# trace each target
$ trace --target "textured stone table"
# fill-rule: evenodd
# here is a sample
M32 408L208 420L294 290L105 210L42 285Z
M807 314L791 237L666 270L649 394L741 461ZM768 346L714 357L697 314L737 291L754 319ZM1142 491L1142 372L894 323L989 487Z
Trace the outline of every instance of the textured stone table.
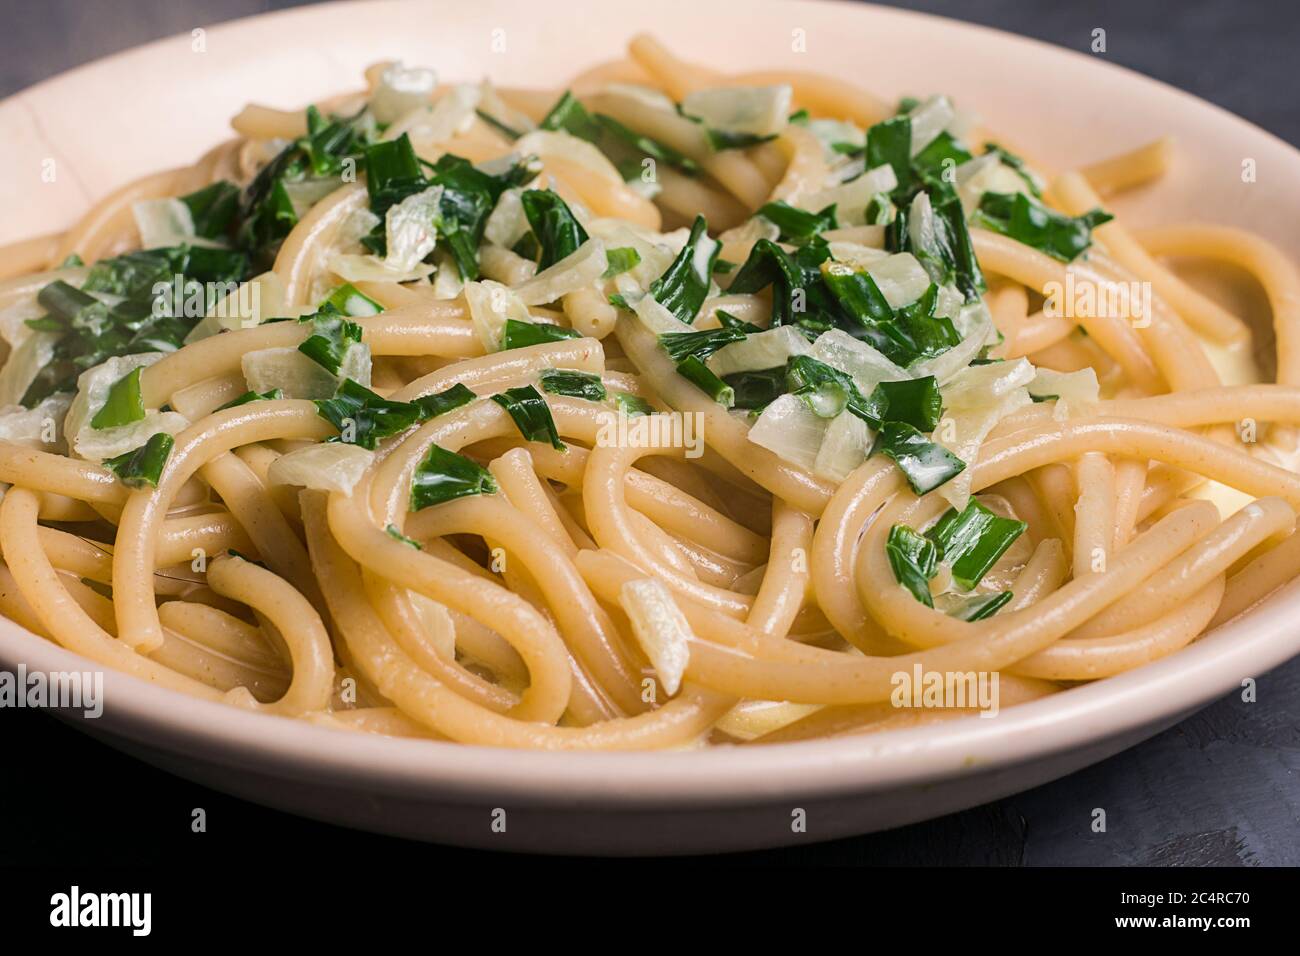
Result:
M1257 704L1243 704L1235 694L1139 747L1065 779L987 806L893 832L747 857L757 862L924 864L1132 865L1300 865L1300 663L1299 659L1259 679ZM233 800L134 762L37 712L1 711L6 766L17 769L0 789L0 818L10 822L0 862L108 863L255 859L274 845L276 855L325 861L377 853L407 862L477 857L470 851L423 846L316 824ZM1300 3L1188 0L1178 3L1044 3L1038 0L929 0L897 5L958 17L1083 50L1095 26L1107 29L1109 59L1174 84L1243 116L1294 144L1300 144L1300 101L1296 100L1295 42L1300 33ZM297 4L251 0L2 0L0 9L0 96L54 73L125 47L204 24ZM207 809L208 834L191 835L188 821L193 807ZM1107 809L1108 831L1094 835L1089 825L1094 806Z

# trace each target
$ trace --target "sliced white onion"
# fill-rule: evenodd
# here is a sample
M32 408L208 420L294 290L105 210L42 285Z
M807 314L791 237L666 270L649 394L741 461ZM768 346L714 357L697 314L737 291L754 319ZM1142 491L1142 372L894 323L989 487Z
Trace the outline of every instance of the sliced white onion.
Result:
M533 322L527 306L513 290L499 282L485 280L466 282L463 289L475 333L488 353L502 350L506 322L511 319L523 322Z
M911 155L916 156L948 127L955 120L955 112L951 103L946 96L939 95L931 97L908 114L911 121Z
M341 442L323 442L292 451L275 459L269 467L267 474L270 484L296 485L315 490L340 492L348 496L373 462L374 452L353 444Z
M911 253L904 252L891 255L867 266L867 271L892 309L897 309L917 301L926 291L931 283L930 277L921 264Z
M589 239L573 253L515 287L514 291L526 305L538 305L555 302L568 293L592 286L600 280L608 265L604 244L599 239Z
M1021 358L1008 361L968 366L952 376L942 388L944 408L951 411L962 411L995 405L1013 391L1030 385L1035 380L1035 369L1027 359Z
M935 490L959 511L964 509L969 500L974 470L973 466L983 441L1000 420L1032 402L1026 388L1020 387L1003 396L999 402L991 405L981 405L968 410L945 414L931 437L967 464L966 469Z
M810 470L814 467L830 420L817 416L800 397L784 394L768 405L750 429L748 436L750 441L769 450L784 460L799 467Z
M869 395L881 381L900 381L910 378L909 373L871 346L838 329L832 329L820 335L813 345L811 354L816 359L851 376L863 395Z
M874 195L891 192L898 185L896 174L892 167L886 164L871 169L854 179L810 194L797 200L796 205L810 211L818 211L834 203L837 208L837 219L840 225L865 225L865 210Z
M914 363L908 367L911 376L917 378L933 375L941 386L968 366L977 357L982 349L996 339L996 331L989 316L983 316L957 345L934 357Z
M184 338L185 345L223 331L257 326L268 318L284 316L295 317L300 309L286 310L283 282L277 273L268 271L243 283L234 291L216 302L205 317Z
M96 460L114 456L139 446L154 432L150 432L134 443L122 444L131 440L126 431L142 424L138 422L112 429L95 429L90 424L95 415L103 408L113 385L138 367L148 367L163 358L163 353L150 352L131 355L111 357L104 362L81 373L77 380L77 393L69 408L64 425L72 451L81 457ZM120 446L119 452L111 450ZM157 427L154 431L167 430ZM106 447L110 450L99 452Z
M777 134L787 125L792 95L792 88L787 83L773 86L725 87L697 90L688 94L682 101L681 110L685 115L702 120L709 128L728 133L768 136Z
M32 331L10 353L0 370L0 405L18 405L40 372L53 358L56 345L63 336L58 332Z
M387 283L398 283L414 281L426 278L434 271L434 267L426 263L419 263L408 271L398 271L388 266L385 261L373 255L338 253L330 257L327 264L329 271L345 281L354 283L367 281Z
M630 621L635 637L653 666L660 682L670 696L675 695L681 687L682 679L689 662L691 640L693 633L687 620L666 585L656 579L629 580L620 587L620 604Z
M710 356L706 363L709 369L720 377L740 372L762 370L784 366L790 357L811 353L811 347L805 336L792 326L781 326L771 330L750 334L743 339L725 346Z
M440 206L444 190L442 186L434 186L408 197L388 208L385 218L385 228L387 252L384 265L397 273L411 273L435 247L437 238L436 222L440 216Z
M103 429L90 428L87 420L71 440L71 449L73 453L85 459L98 462L130 452L144 444L155 434L164 432L174 436L189 426L189 420L177 412L165 412L153 411L147 413L144 418L125 425ZM72 434L65 420L65 433Z
M432 69L416 67L405 67L398 61L384 70L370 98L370 109L379 123L390 124L416 110L428 107L432 95L437 86L437 73Z
M149 249L172 246L189 242L195 237L195 227L191 211L185 203L175 198L159 198L138 201L132 204L132 214L140 234L142 249Z
M864 462L873 442L873 435L864 421L846 409L831 420L826 430L812 469L817 476L839 483Z
M0 440L52 452L62 450L64 445L63 424L73 398L70 394L64 392L51 395L31 409L15 404L0 406Z
M512 188L504 191L486 222L484 234L485 240L510 250L531 230L521 200L522 189Z
M1072 372L1061 372L1046 368L1038 368L1027 389L1032 396L1058 396L1053 413L1054 419L1058 421L1087 414L1099 401L1099 385L1095 371L1091 366Z
M257 350L246 353L241 360L241 366L248 388L259 393L279 388L288 399L326 399L332 397L341 380L296 348L285 347ZM369 374L367 369L363 380L353 377L363 385L369 385Z

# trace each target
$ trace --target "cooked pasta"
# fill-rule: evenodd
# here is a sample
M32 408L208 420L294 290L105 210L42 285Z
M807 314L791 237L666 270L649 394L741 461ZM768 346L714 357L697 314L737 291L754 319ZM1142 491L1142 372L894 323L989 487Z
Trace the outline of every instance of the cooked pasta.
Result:
M1300 281L1293 263L1260 236L1205 224L1137 228L1103 211L1103 200L1157 180L1178 155L1163 138L1085 168L1050 173L1010 152L941 94L891 105L840 79L797 72L732 75L684 62L644 35L623 58L587 71L561 92L440 83L433 70L382 62L366 72L364 88L298 113L249 105L232 122L236 134L195 163L122 186L64 232L8 246L0 256L0 482L0 610L16 623L103 666L196 697L348 731L494 746L552 749L657 749L802 740L922 725L1037 699L1169 656L1280 588L1298 572L1296 424L1300 424ZM1272 310L1271 334L1181 277L1174 256L1225 263L1256 278ZM937 698L918 711L899 686L910 675L995 677L996 702Z

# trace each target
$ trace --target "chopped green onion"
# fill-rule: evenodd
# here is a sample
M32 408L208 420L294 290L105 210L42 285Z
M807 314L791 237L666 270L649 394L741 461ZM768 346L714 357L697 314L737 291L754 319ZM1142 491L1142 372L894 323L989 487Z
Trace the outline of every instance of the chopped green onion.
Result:
M785 367L765 370L735 373L723 376L724 383L733 389L733 408L752 410L762 409L785 393L786 378Z
M545 269L575 252L589 238L587 233L562 198L557 193L549 190L525 190L520 197L524 211L532 231L540 246L541 256L538 265L539 270Z
M1005 194L985 192L973 218L977 224L1043 252L1063 262L1071 262L1090 247L1092 229L1111 220L1113 216L1100 209L1094 209L1078 217L1067 216L1050 209L1023 193Z
M948 615L962 621L972 622L985 619L992 616L1013 598L1013 591L1002 591L988 594L973 596L952 607L947 611Z
M941 445L931 441L914 427L902 422L887 422L882 425L875 449L883 453L897 464L915 494L922 495L942 485L965 469L966 464Z
M602 126L569 91L566 91L541 121L539 128L545 130L561 130L581 139L594 143L601 138Z
M143 366L137 366L111 386L104 404L91 420L91 427L97 429L104 429L126 425L144 418L146 414L140 384L140 380Z
M195 228L195 235L207 239L220 239L226 234L238 211L240 190L235 184L225 180L221 180L190 194L180 197L180 201L189 209Z
M567 447L560 439L548 403L532 385L513 388L496 394L490 397L508 412L522 435L529 441L547 441L557 450L563 450Z
M260 394L255 391L248 391L216 409L215 412L244 405L258 400L279 400L284 398L283 392L279 387Z
M713 400L728 408L733 406L735 397L733 389L710 369L698 355L690 355L676 364L677 373L691 382L703 391Z
M619 247L606 250L608 266L600 278L607 279L612 278L624 273L636 267L641 261L640 253L633 247Z
M322 308L331 307L344 316L357 317L375 315L384 311L383 307L377 302L359 291L350 283L345 283L329 295L322 304Z
M104 466L113 471L124 484L131 488L156 487L162 471L174 445L174 438L166 432L158 432L153 435L140 447L116 457L103 461Z
M721 244L708 236L706 219L697 215L691 228L688 241L667 270L649 286L649 294L682 322L689 324L694 321L709 291L713 266Z
M879 383L868 400L879 421L896 421L908 424L922 432L931 432L938 424L942 410L942 398L935 376L926 376L921 378L898 381L888 381Z
M987 572L1026 529L1027 523L997 515L973 498L962 512L950 508L925 535L936 543L945 562L952 568L953 580L966 591L975 588Z
M533 323L507 318L503 338L503 351L582 337L582 333L576 329L545 323Z
M337 376L349 348L362 342L362 327L332 312L320 312L299 321L312 321L313 332L299 345L298 350L326 369Z
M410 496L410 510L416 511L455 499L473 495L497 492L498 486L489 471L468 458L432 444L413 475Z
M404 535L395 525L390 523L386 526L385 530L390 537L417 550L423 550L423 545L414 539Z
M930 607L934 606L928 582L934 575L937 567L937 549L931 541L904 525L894 525L890 530L886 543L886 554L897 582L909 590L918 601Z
M380 439L399 433L420 420L420 409L414 404L385 399L351 379L346 379L340 384L333 398L314 401L318 414L340 430L340 440L373 450Z
M597 402L605 401L606 390L600 376L596 374L568 369L545 369L540 375L540 384L545 392Z
M418 420L422 422L447 413L472 401L477 397L475 393L462 383L458 383L441 392L416 398L411 402L418 410Z
M701 359L707 358L725 346L746 339L746 333L741 329L729 327L689 332L674 332L664 333L659 336L659 342L673 361L678 362L689 356L695 356Z
M630 417L653 414L657 411L647 400L627 392L615 391L612 396L616 408L622 413Z
M905 191L912 181L911 160L911 120L905 116L900 116L876 124L867 131L866 144L866 169L873 169L883 165L890 165L896 174L899 192Z
M781 200L766 203L755 213L776 225L780 229L779 241L802 244L824 231L837 228L836 206L832 204L815 213L795 207Z

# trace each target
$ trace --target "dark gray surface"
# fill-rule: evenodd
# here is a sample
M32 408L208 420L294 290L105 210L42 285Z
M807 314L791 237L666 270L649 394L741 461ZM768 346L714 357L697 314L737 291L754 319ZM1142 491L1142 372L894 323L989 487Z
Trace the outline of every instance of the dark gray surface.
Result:
M1300 865L1300 664L1299 659L1260 678L1256 704L1232 695L1144 745L1053 784L977 809L884 834L742 857L753 862L925 864L1130 865ZM277 859L291 852L324 862L376 853L420 863L478 859L483 854L410 844L312 823L222 797L126 759L39 713L2 711L6 766L23 768L21 777L0 790L0 818L10 823L0 863L70 862L107 863L254 859L272 845ZM1189 2L1049 3L1038 0L924 0L894 4L1024 33L1066 47L1086 51L1094 27L1107 29L1108 59L1189 90L1300 145L1300 110L1295 77L1300 3ZM0 4L0 96L98 56L200 25L299 4L250 0L3 0ZM210 829L205 839L190 834L190 810L199 805L207 809ZM1106 833L1090 829L1096 807L1107 811Z

